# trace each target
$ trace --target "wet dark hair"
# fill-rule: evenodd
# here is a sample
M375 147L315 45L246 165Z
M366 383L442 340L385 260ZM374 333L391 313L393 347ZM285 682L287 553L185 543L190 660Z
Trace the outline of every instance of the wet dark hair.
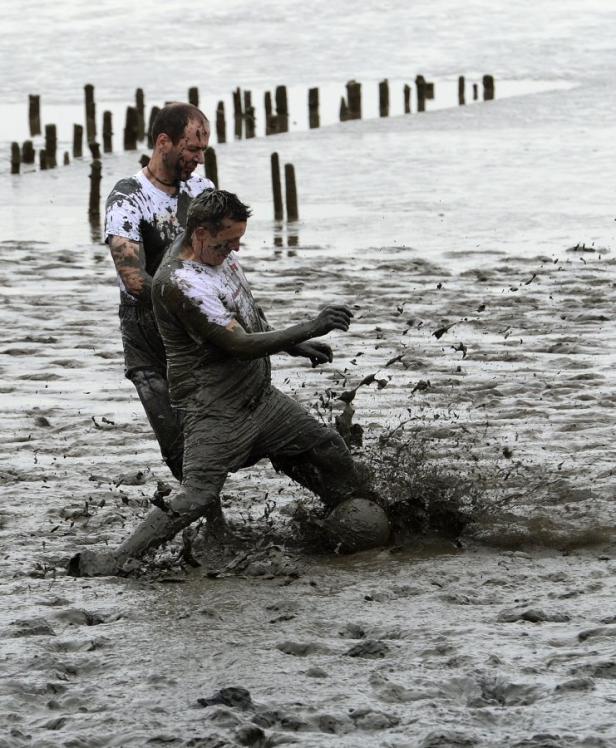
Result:
M195 229L199 227L205 227L212 235L216 235L221 229L225 219L244 223L252 214L251 209L239 200L236 194L224 190L208 189L201 193L193 199L188 210L186 230L186 236L190 239Z
M152 124L151 131L152 142L156 143L157 137L162 133L168 135L174 145L180 140L189 121L194 119L201 120L208 123L209 121L203 112L197 107L191 104L179 102L173 102L163 107L157 114Z

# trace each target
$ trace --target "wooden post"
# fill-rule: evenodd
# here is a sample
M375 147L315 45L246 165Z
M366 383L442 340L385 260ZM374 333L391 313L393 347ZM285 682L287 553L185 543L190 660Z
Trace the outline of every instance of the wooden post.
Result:
M139 142L143 141L145 137L145 108L144 93L142 88L137 88L136 91L135 96L137 115L137 138ZM109 153L112 149L110 146Z
M309 127L311 129L318 128L320 124L319 109L319 89L315 87L316 88L310 88L308 92Z
M466 104L465 97L465 80L464 76L459 76L458 81L458 102L461 107Z
M339 120L342 122L346 121L350 119L349 112L346 99L342 95L340 102Z
M276 114L277 132L282 133L288 131L288 111L287 90L286 86L282 85L276 87L275 92Z
M493 100L495 95L494 79L492 75L483 75L483 100Z
M422 75L418 75L415 80L417 97L417 111L421 112L425 111L426 90L425 89L425 79Z
M100 216L100 184L102 176L102 162L97 159L92 162L90 176L89 213L90 219L96 218Z
M63 155L63 162L64 166L70 165L70 156L68 151L65 151Z
M293 222L299 219L297 194L294 167L292 164L285 164L285 188L286 198L287 220L289 222Z
M389 117L389 87L388 80L386 79L379 83L379 111L380 117Z
M473 100L478 100L478 84L474 82L472 87L473 89Z
M151 157L146 154L142 154L138 162L142 168L145 168L149 163L151 159L149 158Z
M96 139L96 119L94 95L94 87L91 83L84 86L85 104L86 132L86 139L88 143Z
M93 160L100 160L101 156L100 149L100 144L95 141L88 144L91 155Z
M247 90L243 92L244 102L245 138L255 138L255 111L251 99L251 92Z
M435 96L435 86L434 82L430 82L426 81L425 86L425 96L427 100L433 100Z
M147 140L149 148L154 148L154 143L152 137L152 128L154 121L156 117L160 111L160 108L154 105L151 110L148 125Z
M40 107L40 95L29 95L29 121L30 135L33 136L41 134Z
M11 142L11 174L20 174L21 154L21 150L19 144L16 142Z
M233 93L234 117L234 123L235 139L242 139L243 125L242 98L239 86Z
M361 84L353 80L346 83L347 97L345 103L347 111L346 119L361 119L362 115L361 90Z
M282 221L283 217L283 209L280 172L279 159L278 153L275 152L271 154L271 174L274 209L274 219L277 221Z
M137 150L137 121L138 117L136 107L128 106L126 110L126 119L124 131L124 150Z
M21 155L21 159L22 163L27 164L35 164L35 156L36 156L32 140L27 140L22 144Z
M103 114L103 151L110 154L113 150L112 137L113 133L112 128L112 111L105 111ZM141 122L143 123L143 114Z
M404 103L404 113L407 114L411 113L411 87L407 84L405 84L403 89Z
M270 91L266 91L264 95L265 123L265 135L275 134L277 131L277 126L276 117L272 109L272 96Z
M199 107L199 92L197 87L190 87L188 90L188 102L196 107Z
M55 168L57 164L56 157L57 143L56 126L52 124L45 126L45 147L47 168Z
M78 158L82 157L83 143L83 136L84 130L83 126L78 124L74 124L73 131L73 158Z
M46 153L44 149L40 149L42 150L39 150L39 167L41 171L43 170L47 170L47 162Z
M217 164L216 154L213 147L208 147L205 152L205 162L204 164L206 176L213 182L216 188L218 188L219 184Z
M226 125L224 103L223 101L219 101L217 106L216 115L216 123L217 143L226 143Z

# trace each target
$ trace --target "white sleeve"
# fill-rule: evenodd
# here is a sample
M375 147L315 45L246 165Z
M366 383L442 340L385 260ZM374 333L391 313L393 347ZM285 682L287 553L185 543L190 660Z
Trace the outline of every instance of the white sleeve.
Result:
M236 317L224 305L212 280L207 274L195 272L187 268L182 268L175 271L173 276L183 294L197 305L199 309L209 322L225 327Z
M140 226L141 221L143 217L141 209L133 194L128 195L115 192L111 194L106 206L105 225L105 241L111 236L117 236L125 238L137 243L142 242L142 236Z

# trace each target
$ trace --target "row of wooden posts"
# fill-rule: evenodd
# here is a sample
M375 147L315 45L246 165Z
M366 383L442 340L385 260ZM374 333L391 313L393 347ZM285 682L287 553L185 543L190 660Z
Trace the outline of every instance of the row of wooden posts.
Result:
M84 87L85 109L85 135L92 158L90 181L89 215L93 220L100 215L100 184L102 177L102 169L100 145L97 141L96 110L93 85L87 83ZM152 124L160 109L155 106L151 108L147 131L145 123L145 103L143 89L138 88L135 95L135 106L127 106L124 133L124 150L136 150L139 142L148 139L148 147L153 147L151 136ZM287 132L289 117L286 85L275 88L273 101L271 92L267 91L264 98L266 135ZM255 112L250 91L237 88L233 93L234 117L234 133L236 138L255 138ZM361 84L353 80L346 84L347 95L340 101L340 122L362 118ZM55 125L49 123L45 128L45 147L38 152L40 170L55 168L57 164L57 134ZM299 217L294 165L284 164L287 222L297 221ZM281 221L284 215L279 158L277 152L271 155L271 173L275 220ZM26 140L21 147L14 141L11 146L11 174L19 174L21 163L32 164L36 162L36 154L32 140ZM425 101L434 98L434 85L419 74L415 79L417 111L425 111ZM29 124L31 136L41 135L40 95L29 95ZM318 128L320 124L319 109L319 88L311 88L308 92L309 128ZM112 153L112 113L106 110L103 114L102 140L104 153ZM216 111L217 142L226 143L226 126L224 102L219 101ZM379 83L379 113L381 117L389 117L389 82L385 80ZM205 156L205 168L209 178L218 186L218 172L215 150L209 147ZM74 123L72 152L75 159L83 156L84 126ZM483 100L495 99L494 76L484 75L483 80ZM466 102L466 86L464 76L458 78L458 103L463 106ZM404 85L404 113L411 113L411 86ZM199 94L196 86L188 90L188 101L199 107ZM64 151L63 160L64 165L70 164L70 154ZM478 83L473 85L473 99L478 100Z
M127 107L123 137L124 150L136 150L139 143L147 138L149 148L153 146L150 133L153 121L160 110L157 106L151 108L146 130L144 89L138 88L135 94L135 104ZM270 91L265 92L265 135L288 132L289 119L287 88L282 85L275 88L273 99ZM251 91L238 88L233 93L234 134L236 138L254 138L256 120ZM353 80L346 84L346 96L341 97L339 121L362 119L362 103L361 84ZM91 149L97 138L96 111L93 86L87 83L84 87L85 107L85 138ZM39 166L42 170L57 166L57 138L55 125L45 125L45 148L39 151ZM15 141L11 146L11 173L19 174L21 164L33 164L37 160L32 141L27 139L21 146ZM415 80L417 112L425 111L426 101L434 98L435 84L418 75ZM31 137L41 134L40 95L29 95L29 120ZM308 94L309 128L320 127L319 102L319 88L310 88ZM218 143L227 143L227 131L224 101L219 101L216 110L216 131ZM104 153L112 153L112 113L106 110L103 114L102 143ZM385 79L379 83L379 116L389 117L390 101L389 81ZM72 158L80 158L83 154L84 126L74 124ZM490 75L483 75L483 100L492 100L495 95L494 77ZM466 84L464 76L458 78L458 103L463 106L466 102ZM411 86L405 85L403 91L405 113L411 113ZM195 105L199 106L199 93L197 87L190 87L187 100ZM472 85L474 101L479 98L478 83ZM63 156L63 164L70 164L70 156L67 150Z

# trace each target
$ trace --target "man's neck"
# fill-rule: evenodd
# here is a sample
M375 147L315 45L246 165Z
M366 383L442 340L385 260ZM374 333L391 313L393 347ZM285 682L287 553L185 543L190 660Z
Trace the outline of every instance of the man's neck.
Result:
M179 183L174 176L169 174L162 160L158 154L154 153L148 164L144 167L143 172L147 179L157 188L169 194L175 194Z

